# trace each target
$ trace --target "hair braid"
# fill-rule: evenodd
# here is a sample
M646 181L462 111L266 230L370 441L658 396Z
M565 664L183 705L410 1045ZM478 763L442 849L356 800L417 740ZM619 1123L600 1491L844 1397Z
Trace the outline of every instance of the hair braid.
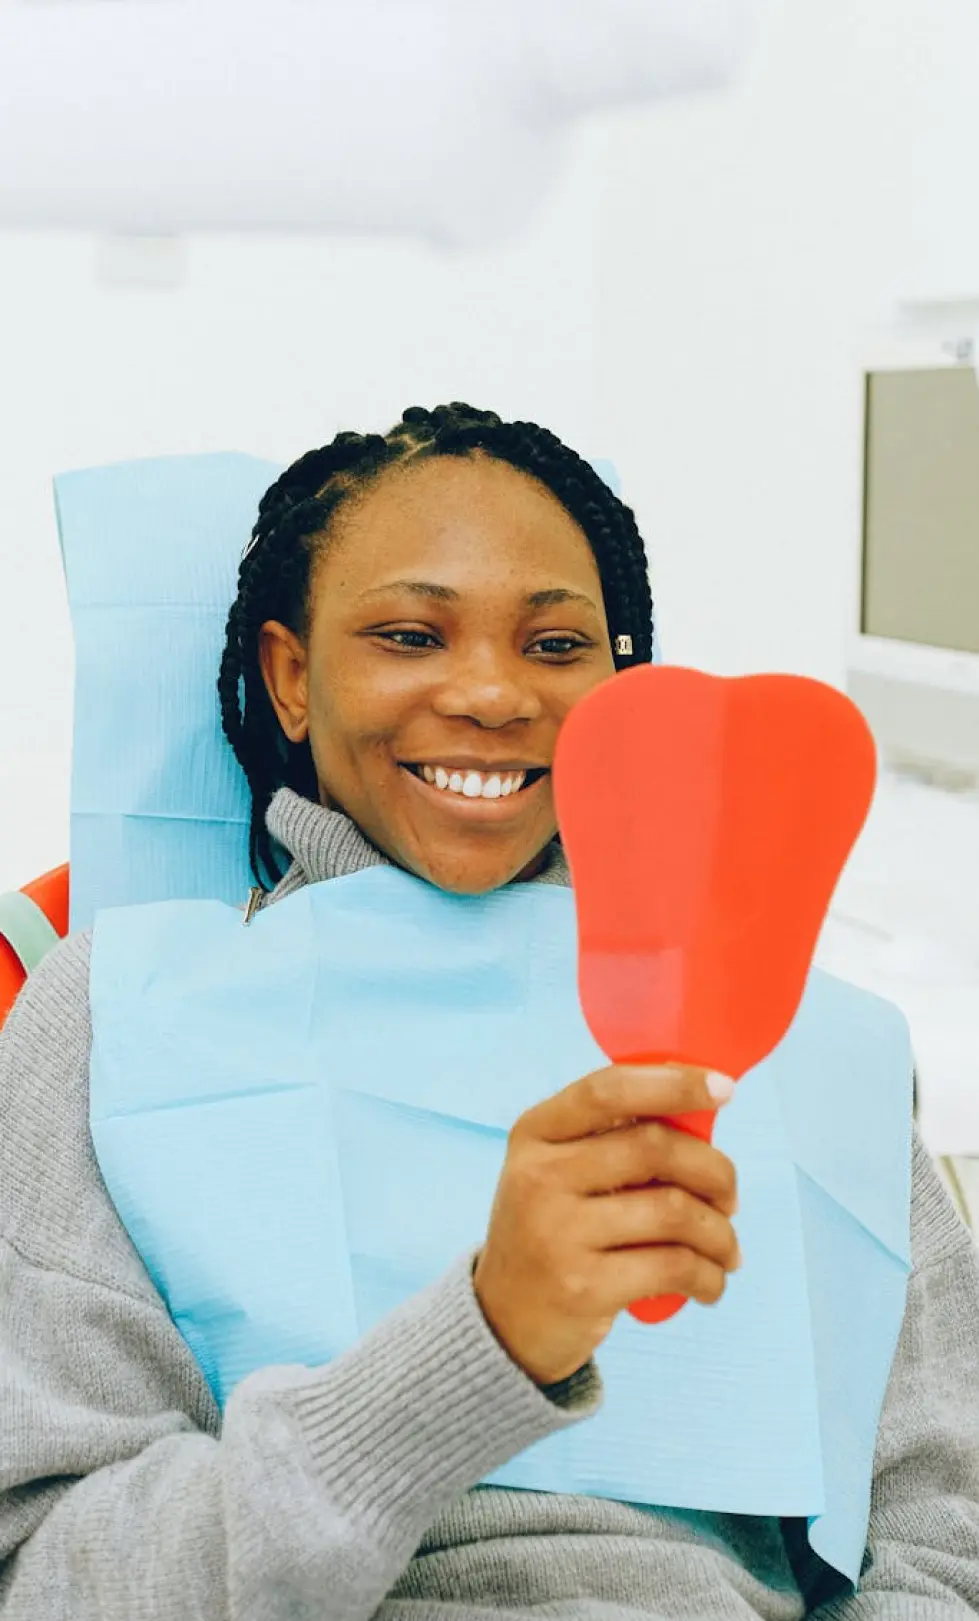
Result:
M238 595L228 615L225 645L217 684L224 732L247 778L252 800L249 845L251 865L258 884L276 883L283 874L265 821L269 802L283 785L315 800L318 790L309 743L291 744L281 729L262 677L259 658L259 637L263 623L276 619L300 635L306 635L312 565L327 539L332 518L347 499L365 491L390 466L435 456L468 456L479 450L535 477L550 490L586 534L599 571L616 668L652 661L653 613L645 550L631 509L616 497L592 467L551 432L532 422L505 422L496 413L457 402L432 408L410 407L386 436L343 431L328 445L309 451L284 472L266 492L238 572ZM616 638L629 637L632 652L617 652Z

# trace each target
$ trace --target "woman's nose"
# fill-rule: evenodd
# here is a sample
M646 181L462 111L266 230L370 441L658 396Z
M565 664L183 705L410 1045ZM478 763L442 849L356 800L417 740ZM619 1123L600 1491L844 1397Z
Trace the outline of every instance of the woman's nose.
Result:
M496 729L518 722L533 721L540 717L543 707L533 679L533 669L526 660L512 655L507 656L485 651L455 660L434 698L434 708L442 717L469 719L482 726Z

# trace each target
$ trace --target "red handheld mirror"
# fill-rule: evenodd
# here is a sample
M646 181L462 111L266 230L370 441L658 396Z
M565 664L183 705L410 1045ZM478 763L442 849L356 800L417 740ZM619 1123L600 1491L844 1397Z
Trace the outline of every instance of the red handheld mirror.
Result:
M870 808L876 779L876 754L869 728L855 705L839 691L811 679L781 674L725 678L676 667L646 665L629 669L594 689L572 709L560 733L553 770L556 812L574 886L579 936L579 991L585 1018L597 1043L613 1063L679 1063L716 1070L738 1080L776 1047L797 1013L832 894ZM631 1306L632 1315L644 1322L663 1322L686 1302L672 1296ZM714 1114L687 1116L672 1123L709 1141Z

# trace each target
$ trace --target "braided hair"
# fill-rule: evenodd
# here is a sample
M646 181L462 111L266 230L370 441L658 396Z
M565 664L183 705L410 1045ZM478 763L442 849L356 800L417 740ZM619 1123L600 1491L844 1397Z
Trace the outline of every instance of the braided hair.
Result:
M258 885L276 884L282 873L265 820L269 803L280 787L287 786L309 799L318 799L318 786L309 741L293 745L282 731L264 682L258 658L261 625L275 619L302 637L308 632L309 590L313 563L328 539L329 524L343 502L366 491L389 467L435 456L465 457L479 451L532 475L550 490L585 533L598 567L617 669L652 661L653 614L645 551L632 511L618 499L592 467L549 431L531 422L504 422L498 415L457 402L430 410L411 406L387 435L340 432L328 446L310 451L287 469L265 494L238 572L238 595L230 610L218 684L223 729L248 781L251 794L250 861Z

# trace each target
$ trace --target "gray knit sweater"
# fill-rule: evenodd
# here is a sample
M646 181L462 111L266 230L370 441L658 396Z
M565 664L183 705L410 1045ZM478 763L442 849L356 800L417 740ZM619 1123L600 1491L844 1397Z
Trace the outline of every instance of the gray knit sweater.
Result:
M979 1612L979 1269L975 1250L918 1144L914 1169L913 1274L904 1329L881 1424L866 1573L855 1597L809 1553L801 1524L642 1509L612 1502L476 1487L486 1475L539 1438L589 1418L602 1394L594 1366L562 1389L542 1392L510 1361L491 1334L474 1299L469 1256L328 1367L271 1367L249 1377L231 1394L222 1422L204 1378L156 1293L104 1190L89 1139L87 1085L91 1034L88 1001L89 938L78 935L55 950L32 978L0 1036L0 1621L395 1621L507 1618L802 1621L963 1621ZM381 860L347 820L283 792L269 815L273 831L295 860L277 895ZM557 852L543 879L567 882Z

